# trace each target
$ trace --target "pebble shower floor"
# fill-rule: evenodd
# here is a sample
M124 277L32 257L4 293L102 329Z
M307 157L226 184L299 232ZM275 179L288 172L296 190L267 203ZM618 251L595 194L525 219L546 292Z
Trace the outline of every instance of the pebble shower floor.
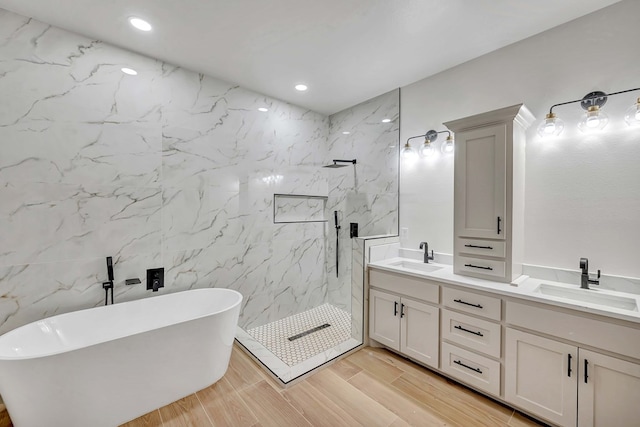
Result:
M327 303L313 309L267 324L247 330L248 333L281 360L289 366L294 366L351 338L351 316L348 312ZM288 338L317 327L328 323L330 326L291 341Z

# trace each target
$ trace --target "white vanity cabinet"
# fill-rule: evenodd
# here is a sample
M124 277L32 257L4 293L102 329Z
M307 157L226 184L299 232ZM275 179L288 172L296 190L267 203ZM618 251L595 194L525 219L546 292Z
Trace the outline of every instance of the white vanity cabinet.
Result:
M501 365L500 361L502 328L500 323L501 317L501 299L497 297L464 290L453 287L442 285L441 346L441 371L476 388L496 396L500 396Z
M427 281L423 281L406 276L374 270L370 272L369 311L369 337L424 364L438 369L439 359L439 308L425 302L438 303L439 289L438 285Z
M577 348L570 345L513 329L507 328L505 336L505 400L561 426L576 426L577 412L577 393L578 361Z
M523 104L444 123L455 134L456 141L454 177L454 272L458 274L490 279L496 281L509 282L520 275L523 251L525 130L536 119Z
M581 427L635 426L640 425L640 365L622 358L640 358L640 330L600 320L518 303L507 303L507 322L517 328L525 328L533 332L527 332L510 327L505 328L505 401L560 426ZM619 353L621 357L602 354L596 349L587 349L582 347L595 347ZM549 336L545 338L537 333Z
M579 353L580 359L578 381L578 427L621 426L640 426L640 364L633 363L580 348Z

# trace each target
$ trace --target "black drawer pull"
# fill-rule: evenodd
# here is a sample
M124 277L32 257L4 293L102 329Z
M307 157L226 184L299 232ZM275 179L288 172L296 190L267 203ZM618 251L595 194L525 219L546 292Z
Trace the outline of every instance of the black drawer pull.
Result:
M497 219L497 234L500 234L502 230L501 229L501 217L498 216Z
M455 299L454 302L462 304L467 305L478 308L483 309L483 306L479 304L477 304L469 303L459 299Z
M398 302L396 301L394 301L394 316L397 316L398 312L397 308L398 304Z
M465 247L471 248L486 249L493 250L493 247L489 246L482 246L470 244L465 244Z
M587 359L585 359L584 362L584 382L585 384L588 383L588 377L589 379L588 372L588 365L589 363Z
M454 360L454 363L464 367L468 369L476 372L482 374L482 371L478 368L474 368L467 365L463 363L459 360Z
M401 313L400 317L403 318L405 316L404 309L405 305L403 304L401 304L401 308L400 315Z
M571 377L572 370L571 367L572 359L572 355L570 354L568 354L568 372L567 370L568 377Z
M480 269L489 270L493 270L493 268L492 267L478 266L471 264L465 264L465 267L470 267Z
M459 325L455 325L454 328L465 332L473 334L478 336L483 337L484 335L480 332L473 331L466 329Z

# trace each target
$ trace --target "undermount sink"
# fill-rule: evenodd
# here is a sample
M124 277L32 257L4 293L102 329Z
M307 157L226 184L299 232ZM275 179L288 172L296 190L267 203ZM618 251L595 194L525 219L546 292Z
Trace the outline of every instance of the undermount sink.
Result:
M406 269L414 270L418 270L424 272L433 272L441 269L442 267L429 264L425 263L421 263L416 261L409 261L401 260L403 261L398 261L387 264L390 266L398 267Z
M534 291L543 295L558 297L576 301L584 302L614 308L632 311L638 311L637 300L633 298L609 294L599 290L593 289L567 288L555 285L543 283Z

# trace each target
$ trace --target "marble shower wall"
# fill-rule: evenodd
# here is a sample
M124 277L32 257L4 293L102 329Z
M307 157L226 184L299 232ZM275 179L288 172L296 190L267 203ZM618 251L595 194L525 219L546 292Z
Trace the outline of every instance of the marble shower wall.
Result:
M104 294L101 284L106 278L105 256L115 257L115 302L153 296L144 286L145 269L164 266L166 277L164 293L202 287L228 287L239 290L245 297L240 323L246 329L319 305L329 299L324 261L327 255L325 223L273 224L273 193L329 195L337 175L330 176L320 167L330 159L341 139L333 136L328 149L329 118L218 80L71 33L0 9L0 259L0 333L48 316L103 304ZM344 212L349 191L330 200ZM366 189L362 203L352 205L349 216L365 206L372 191ZM143 285L124 287L125 278L141 277ZM138 70L138 76L124 75L119 69L124 66ZM361 185L371 189L370 174L360 177ZM362 128L362 121L352 123L346 113L343 122ZM267 114L256 110L262 106L270 108Z
M382 95L330 116L329 143L329 154L332 159L357 160L357 165L336 169L326 169L329 173L327 180L330 189L328 207L330 213L327 243L327 265L329 302L350 312L352 304L351 282L352 262L352 240L349 234L349 223L356 222L359 226L359 236L398 235L398 182L400 95L399 89ZM336 243L333 214L337 210L341 227L339 245L339 278L335 275Z

